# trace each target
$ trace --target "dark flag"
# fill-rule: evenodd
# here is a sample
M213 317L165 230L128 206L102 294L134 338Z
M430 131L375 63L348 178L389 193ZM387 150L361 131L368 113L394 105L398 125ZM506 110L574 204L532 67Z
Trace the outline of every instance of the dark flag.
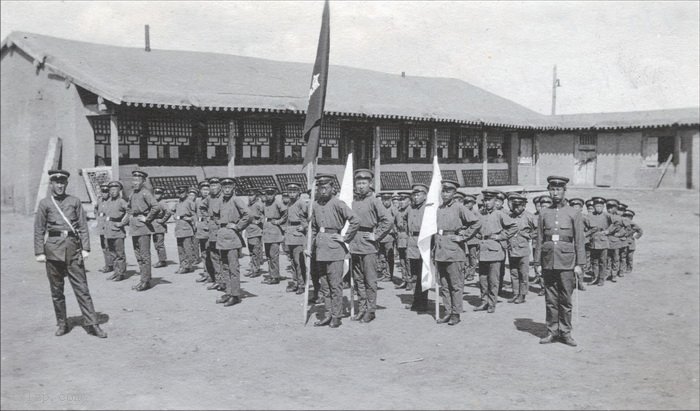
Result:
M329 58L330 32L329 27L329 2L326 0L324 6L321 29L319 39L316 58L312 75L309 93L309 101L304 126L304 137L307 144L303 165L304 168L310 163L314 163L318 155L318 151L320 138L320 128L324 110L328 74Z

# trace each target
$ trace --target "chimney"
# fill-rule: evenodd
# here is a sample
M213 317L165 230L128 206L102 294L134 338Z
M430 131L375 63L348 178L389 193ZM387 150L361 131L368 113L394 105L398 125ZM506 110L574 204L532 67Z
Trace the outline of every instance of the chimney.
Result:
M405 73L403 70L401 73L401 77L404 78L405 78Z
M147 23L145 26L145 50L146 52L150 52L151 51L150 44L150 39L149 26Z

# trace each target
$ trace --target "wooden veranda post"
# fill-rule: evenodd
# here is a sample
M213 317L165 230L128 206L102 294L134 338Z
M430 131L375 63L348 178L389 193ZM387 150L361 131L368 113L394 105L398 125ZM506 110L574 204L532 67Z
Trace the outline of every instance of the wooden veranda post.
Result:
M118 120L117 115L110 115L110 147L111 165L112 179L115 181L119 181L120 177L119 170L120 163L119 162L119 141Z

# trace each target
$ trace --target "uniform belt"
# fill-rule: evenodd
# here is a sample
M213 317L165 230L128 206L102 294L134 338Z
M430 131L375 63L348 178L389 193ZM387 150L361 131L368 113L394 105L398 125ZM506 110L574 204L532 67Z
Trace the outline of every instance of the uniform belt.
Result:
M374 230L374 228L372 227L366 227L360 226L358 229L358 231L363 232L373 232Z
M301 225L301 221L292 221L294 222L289 222L289 225L292 226L297 226Z
M438 230L438 234L441 235L452 235L457 234L457 231L453 230Z
M573 241L573 237L559 235L558 240L555 240L558 241L572 243ZM552 238L554 237L546 235L545 234L544 239L545 242L550 241L556 241Z
M121 222L123 218L119 218L107 217L107 221L114 222Z
M199 217L198 220L199 222L203 222L207 220L206 219L205 217Z
M229 223L220 223L219 226L221 228L226 228L228 224L236 224L239 222L233 222Z
M320 227L319 230L320 233L339 234L339 230L334 228L330 228Z
M415 231L411 232L411 235L414 236L419 236L420 234L420 232L418 231Z
M74 237L76 236L74 232L68 230L65 230L61 231L49 231L48 234L49 237Z

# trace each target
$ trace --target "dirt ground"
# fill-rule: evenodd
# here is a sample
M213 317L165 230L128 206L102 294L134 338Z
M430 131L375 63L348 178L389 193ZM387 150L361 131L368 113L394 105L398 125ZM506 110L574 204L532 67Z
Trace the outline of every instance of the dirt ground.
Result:
M239 306L225 308L214 303L219 294L194 281L196 274L175 275L176 264L152 271L161 283L145 293L131 291L137 276L116 284L97 271L103 264L97 236L91 237L93 252L87 262L90 290L109 337L104 340L89 336L79 326L63 337L54 337L55 321L44 266L34 261L31 217L2 213L1 325L1 405L3 409L294 409L305 408L318 409L699 409L700 346L699 199L697 191L597 190L604 197L617 197L637 211L636 220L646 232L637 247L635 272L618 281L577 293L573 335L580 345L576 349L562 344L540 345L537 340L544 334L544 299L531 292L525 305L500 304L495 314L471 312L480 295L475 285L465 287L465 312L459 326L436 325L432 313L419 315L402 308L409 294L380 282L378 319L367 325L345 319L339 329L313 327L314 315L306 327L302 322L302 297L285 292L285 285L269 286L247 278L241 284L248 295ZM69 316L80 315L72 290L66 290ZM137 270L131 244L127 242L128 271ZM175 241L171 233L167 240L169 259L176 260ZM573 190L568 194L590 197L592 190Z

